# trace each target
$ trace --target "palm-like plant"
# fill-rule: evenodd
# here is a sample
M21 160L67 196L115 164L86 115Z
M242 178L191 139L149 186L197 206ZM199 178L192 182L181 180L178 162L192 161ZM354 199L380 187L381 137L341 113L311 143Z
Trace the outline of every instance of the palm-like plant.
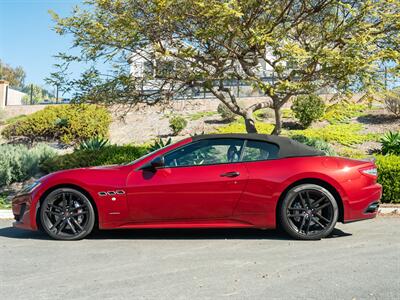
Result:
M390 131L383 136L380 141L382 145L381 153L385 155L388 154L400 155L400 132L392 132Z
M154 141L154 145L153 143L149 148L149 151L152 152L159 149L164 148L166 146L171 144L173 139L169 138L165 141L163 141L160 137L159 139Z
M105 138L101 137L96 137L86 140L83 141L78 145L77 150L99 150L109 145L109 140Z

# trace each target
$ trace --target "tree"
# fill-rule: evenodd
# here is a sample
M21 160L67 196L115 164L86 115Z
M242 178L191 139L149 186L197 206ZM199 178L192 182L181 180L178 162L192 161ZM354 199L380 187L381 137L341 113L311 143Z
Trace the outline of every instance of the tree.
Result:
M25 86L23 90L22 91L27 94L24 96L23 96L22 100L24 103L25 104L36 104L38 103L44 99L45 95L43 88L41 86L34 84L30 84L26 86Z
M24 81L26 76L25 72L22 67L16 67L14 68L4 63L0 60L0 78L9 82L10 86L15 88L22 89L24 85Z
M256 132L253 112L266 107L274 108L276 125L273 134L279 134L281 130L281 108L293 96L316 93L322 89L330 89L339 92L379 88L381 77L377 67L384 63L390 66L388 71L398 75L400 15L400 1L392 0L197 0L88 0L88 9L76 8L70 17L61 18L53 12L58 34L73 34L73 45L81 50L79 56L63 56L69 61L111 62L114 71L105 75L93 67L85 72L81 78L70 82L77 89L76 97L79 101L127 104L131 106L143 102L151 104L168 100L177 95L187 95L192 88L201 88L210 92L236 114L243 117L248 132ZM245 107L239 106L236 96L226 84L230 80L241 80L261 90L266 96L263 102ZM128 68L138 57L147 62L155 71L136 78ZM265 81L259 71L260 64L266 64L274 76L273 80ZM152 85L151 93L142 87Z

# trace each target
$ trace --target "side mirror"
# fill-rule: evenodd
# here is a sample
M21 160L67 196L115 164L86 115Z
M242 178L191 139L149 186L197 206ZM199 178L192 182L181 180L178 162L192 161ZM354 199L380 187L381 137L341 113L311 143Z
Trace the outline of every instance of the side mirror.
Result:
M163 156L159 156L155 158L150 162L151 165L154 169L165 166L165 160Z
M143 170L154 171L158 168L162 167L165 165L165 161L163 156L158 156L151 161L143 165L139 168L139 170Z

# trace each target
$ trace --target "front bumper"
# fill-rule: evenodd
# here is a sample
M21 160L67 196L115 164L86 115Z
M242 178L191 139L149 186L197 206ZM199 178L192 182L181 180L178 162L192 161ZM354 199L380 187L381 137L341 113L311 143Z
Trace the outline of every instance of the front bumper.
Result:
M32 230L36 230L37 228L35 217L35 214L31 212L36 208L31 206L32 200L30 193L25 195L17 195L12 201L12 209L14 216L15 221L13 224L13 226L18 228Z

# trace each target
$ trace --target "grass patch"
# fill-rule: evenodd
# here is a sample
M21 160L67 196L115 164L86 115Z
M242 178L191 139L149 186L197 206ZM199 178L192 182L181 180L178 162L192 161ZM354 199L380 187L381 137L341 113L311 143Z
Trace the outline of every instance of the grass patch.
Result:
M242 119L225 126L219 127L217 133L225 134L230 133L246 133L245 125L243 119ZM273 124L258 122L256 122L256 126L258 133L265 134L270 134L274 128Z
M217 114L217 112L211 111L206 111L204 112L198 112L193 114L189 116L189 120L194 121L207 117L213 116Z
M346 123L351 119L363 115L368 108L367 104L361 104L351 103L343 101L332 105L327 108L324 115L322 119L327 120L330 124Z
M362 143L368 141L373 141L377 140L377 134L361 134L360 132L364 127L360 124L335 124L333 125L329 125L322 128L310 128L302 130L294 130L290 131L289 136L296 135L302 135L308 138L319 138L325 141L330 143L335 142L345 146L349 146Z
M340 147L337 151L338 155L344 157L352 158L356 159L360 159L364 158L368 156L364 151L356 149L349 147Z
M27 116L23 114L21 115L15 116L7 119L5 120L5 124L10 125L8 124L13 124L20 120L24 119Z
M294 114L292 110L288 108L284 108L286 109L282 109L281 112L281 117L284 118L294 118Z

